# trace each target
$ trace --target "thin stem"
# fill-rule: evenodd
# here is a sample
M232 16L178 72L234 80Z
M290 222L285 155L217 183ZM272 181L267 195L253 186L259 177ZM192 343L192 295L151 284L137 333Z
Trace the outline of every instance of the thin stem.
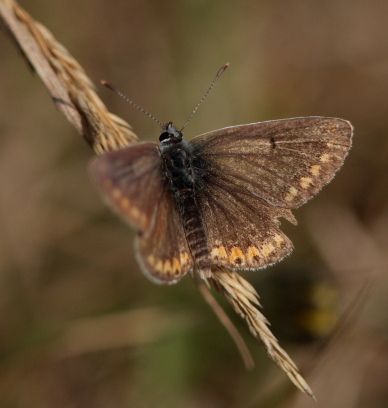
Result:
M244 363L245 367L251 371L254 367L254 362L249 350L240 334L232 322L217 302L213 297L206 286L203 281L196 276L194 276L194 280L198 289L205 300L212 309L218 318L221 323L226 329L232 338L236 346L240 353Z

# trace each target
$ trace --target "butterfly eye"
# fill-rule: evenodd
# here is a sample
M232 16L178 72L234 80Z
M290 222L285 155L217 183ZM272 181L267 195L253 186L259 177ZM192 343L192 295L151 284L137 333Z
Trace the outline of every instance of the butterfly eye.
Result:
M167 132L163 132L159 137L159 141L161 142L166 140L169 139L170 139L171 135L171 134Z

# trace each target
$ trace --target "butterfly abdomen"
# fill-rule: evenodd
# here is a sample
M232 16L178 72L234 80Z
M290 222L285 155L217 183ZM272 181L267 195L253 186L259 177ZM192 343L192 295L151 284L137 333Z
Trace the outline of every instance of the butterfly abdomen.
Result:
M197 205L193 196L186 196L181 194L177 199L178 206L180 207L180 212L188 245L190 249L194 262L201 277L210 277L210 254L208 248L207 238L199 211Z
M181 143L163 151L163 160L165 168L166 180L173 195L176 209L180 217L184 230L186 239L197 270L201 277L209 277L211 263L206 234L199 209L195 199L195 192L198 187L198 180L193 163L193 159L189 145Z

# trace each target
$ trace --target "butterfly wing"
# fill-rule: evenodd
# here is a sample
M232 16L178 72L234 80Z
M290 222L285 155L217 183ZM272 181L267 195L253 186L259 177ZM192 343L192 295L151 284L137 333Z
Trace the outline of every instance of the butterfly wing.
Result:
M279 229L278 217L283 217L292 222L297 223L289 209L302 205L332 179L335 173L341 166L351 146L352 127L349 122L334 118L308 117L258 123L227 128L196 137L192 141L203 181L198 199L205 222L211 256L215 263L235 268L258 268L279 261L292 250L292 243Z
M182 223L176 210L169 189L164 189L162 193L156 213L156 220L148 233L138 235L136 244L138 260L144 272L150 279L156 283L175 283L188 271L193 268L193 261L184 232Z
M306 117L257 123L246 125L225 128L196 137L191 142L199 152L204 161L210 163L210 171L225 185L238 186L240 190L257 197L274 206L280 206L286 208L294 208L302 204L314 195L327 183L331 180L336 172L341 166L351 146L352 128L350 123L342 119L318 117Z
M192 268L192 260L178 214L175 209L170 191L163 183L162 166L159 147L154 143L140 143L135 145L108 153L94 159L91 165L92 176L107 202L114 210L139 231L137 243L138 251L138 259L144 273L152 280L159 283L173 283L180 279L186 272Z
M293 247L292 243L286 235L280 230L278 217L283 217L296 224L296 222L290 210L277 207L272 207L267 203L257 198L243 194L237 189L221 185L217 180L210 177L206 188L201 190L199 202L208 240L208 247L212 261L216 264L238 269L257 269L275 263L290 253Z
M140 143L135 145L107 153L96 158L92 161L90 169L93 178L108 204L127 221L137 229L143 232L148 232L155 219L155 213L162 194L162 181L160 152L157 143Z

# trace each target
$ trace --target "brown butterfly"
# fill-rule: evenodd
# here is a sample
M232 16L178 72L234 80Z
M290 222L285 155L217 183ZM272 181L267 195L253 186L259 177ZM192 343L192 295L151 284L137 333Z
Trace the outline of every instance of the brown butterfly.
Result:
M106 82L101 82L157 122L162 129L158 144L149 142L136 144L101 156L94 160L91 166L92 175L109 204L126 220L139 231L136 244L139 263L147 276L156 283L175 283L188 271L196 270L202 278L210 277L213 264L238 269L257 269L275 263L291 252L293 243L278 229L280 216L296 224L291 209L303 204L331 180L342 164L350 148L353 129L350 123L342 119L318 117L297 118L229 127L198 136L189 142L183 140L182 131L221 75L230 64L226 63L218 72L209 88L179 132L171 123L163 124Z
M92 175L107 201L121 216L139 231L136 243L139 264L146 275L153 281L159 283L175 283L190 270L196 270L202 278L210 277L212 265L220 265L235 269L257 269L275 263L291 252L292 243L279 228L279 216L297 224L291 209L302 205L330 181L341 166L351 146L353 127L347 120L322 117L304 117L234 126L199 135L187 143L180 132L169 123L162 126L159 144L150 142L140 143L102 155L93 161L91 167Z

